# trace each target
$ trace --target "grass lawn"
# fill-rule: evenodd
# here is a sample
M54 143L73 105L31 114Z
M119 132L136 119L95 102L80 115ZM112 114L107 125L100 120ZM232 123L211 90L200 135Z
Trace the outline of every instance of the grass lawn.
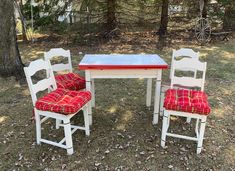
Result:
M149 109L145 107L146 79L102 79L96 81L96 106L93 115L93 123L90 136L86 137L83 131L77 131L73 136L74 154L67 157L66 150L45 144L38 146L35 141L35 123L31 121L32 113L32 103L27 84L18 84L13 77L6 79L0 78L0 123L1 127L0 146L0 170L231 170L235 170L235 39L225 42L217 42L201 47L190 41L182 41L178 38L172 39L162 51L157 49L158 44L155 36L150 33L137 33L131 34L125 33L120 39L100 44L92 43L88 46L82 46L55 41L48 41L25 44L20 44L20 51L24 62L28 63L33 60L43 57L43 52L55 47L61 47L71 50L74 71L84 75L84 71L77 71L77 64L83 57L78 53L157 53L170 65L172 49L177 49L183 47L188 47L200 52L200 60L208 61L205 90L208 94L212 112L208 119L205 133L204 148L200 155L196 155L196 146L195 142L177 139L167 138L167 149L160 148L160 139L162 118L160 118L159 124L155 126L151 125L152 120L153 106ZM182 131L186 134L192 135L194 131L194 120L190 126L183 119L173 118L170 129L177 132ZM55 130L55 121L49 120L43 127L44 136L61 139L64 129ZM163 72L163 83L169 82L169 70ZM74 122L82 122L82 115L78 114Z

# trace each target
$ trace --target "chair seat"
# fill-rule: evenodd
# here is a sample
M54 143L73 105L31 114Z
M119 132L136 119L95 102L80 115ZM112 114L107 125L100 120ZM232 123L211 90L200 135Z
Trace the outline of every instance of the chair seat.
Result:
M211 110L210 106L208 102L206 93L205 93L201 91L192 90L180 89L168 89L166 92L164 102L164 108L168 110L173 110L187 112L191 113L195 113L204 115L208 115L209 114Z
M55 76L56 81L58 89L59 88L60 88L72 90L77 90L75 91L83 89L86 87L85 84L85 79L77 74L73 73L69 73L67 74L60 74Z
M47 111L64 114L66 115L75 113L79 111L91 98L91 93L88 91L72 91L64 89L59 88L54 91L51 92L39 99L37 101L35 105L35 106L38 110Z

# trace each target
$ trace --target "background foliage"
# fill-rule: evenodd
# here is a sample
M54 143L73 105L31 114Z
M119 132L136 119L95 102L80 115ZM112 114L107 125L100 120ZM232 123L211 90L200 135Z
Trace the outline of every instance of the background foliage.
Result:
M36 27L45 26L47 27L56 23L58 24L58 20L59 15L67 14L66 10L69 4L72 4L72 9L69 20L77 25L77 27L89 24L92 28L94 25L99 26L105 25L103 24L107 22L108 0L52 0L37 0L38 6L33 7L34 13L34 18L36 22ZM161 0L135 0L131 1L121 0L113 0L116 10L114 11L116 19L117 25L120 28L135 28L136 25L141 26L145 28L151 29L155 29L159 27L159 24L161 12ZM190 25L189 29L193 27L193 23L196 18L200 16L199 11L199 1L177 0L169 0L169 27L174 28L176 27L180 29L181 24L177 26L177 23L183 22L188 25ZM221 28L225 19L225 14L226 9L230 9L227 15L234 16L234 0L225 0L211 1L207 0L207 15L212 23L213 28ZM31 15L30 12L30 0L27 0L26 4L23 5L23 9L26 19L30 19ZM40 18L39 12L47 13L48 15Z

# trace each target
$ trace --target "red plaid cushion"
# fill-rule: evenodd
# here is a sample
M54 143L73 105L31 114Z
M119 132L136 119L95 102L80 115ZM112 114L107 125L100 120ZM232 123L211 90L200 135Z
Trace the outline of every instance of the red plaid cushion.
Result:
M49 93L43 97L37 100L36 104L36 108L39 110L55 112L55 113L68 114L72 114L78 112L91 98L91 93L88 91L72 91L58 88L58 89Z
M187 112L200 114L207 115L209 114L211 110L210 106L208 102L206 93L199 91L194 90L178 89L168 89L165 94L164 107L168 110L173 110Z
M77 74L73 73L67 73L69 74L64 74L56 75L55 77L58 89L59 88L60 88L72 90L80 90L85 88L85 79Z

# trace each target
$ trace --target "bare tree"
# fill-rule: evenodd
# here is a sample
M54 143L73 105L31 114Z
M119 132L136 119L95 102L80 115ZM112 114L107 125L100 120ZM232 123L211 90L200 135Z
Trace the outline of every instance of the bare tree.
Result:
M168 8L169 0L162 0L162 6L161 17L160 26L158 31L159 35L159 41L158 48L161 49L166 45L166 36L167 32L168 20Z
M23 64L21 60L19 51L17 43L16 30L16 26L14 12L14 1L12 0L1 0L0 7L0 36L0 75L5 77L10 76L14 76L18 79L21 79L23 76Z
M231 3L231 4L226 5L225 7L225 11L223 21L223 29L226 30L235 30L235 5Z
M169 0L162 0L162 7L161 16L161 20L159 30L159 35L165 35L167 33L168 17L168 8Z
M108 30L112 30L116 28L117 24L115 13L116 11L116 0L107 0L107 28Z
M202 12L202 16L203 18L207 18L208 4L209 1L208 0L204 0L204 6Z

